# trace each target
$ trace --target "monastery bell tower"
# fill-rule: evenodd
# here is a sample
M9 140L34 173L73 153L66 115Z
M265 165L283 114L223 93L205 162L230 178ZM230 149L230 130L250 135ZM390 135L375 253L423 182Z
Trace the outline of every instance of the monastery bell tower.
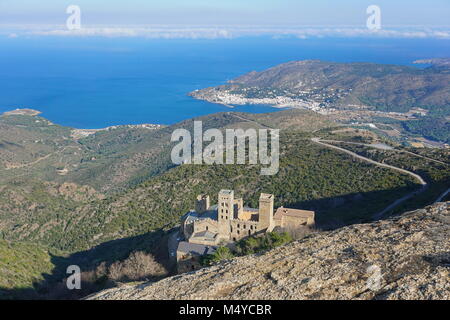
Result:
M274 227L273 215L274 207L274 196L271 194L267 194L261 193L259 201L259 216L258 231L266 229L271 232Z
M231 231L230 221L234 218L234 191L230 190L220 190L218 197L218 227L219 235L224 238L229 239Z

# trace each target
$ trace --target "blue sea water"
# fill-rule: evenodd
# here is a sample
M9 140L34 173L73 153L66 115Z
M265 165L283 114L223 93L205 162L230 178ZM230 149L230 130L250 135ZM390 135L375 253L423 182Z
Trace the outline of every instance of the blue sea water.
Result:
M450 56L450 40L414 39L296 39L247 38L212 40L163 40L132 38L112 38L20 37L16 38L0 38L0 113L17 108L31 108L43 111L42 115L56 123L78 128L100 128L112 125L149 123L170 124L192 117L222 111L231 111L227 107L196 100L186 95L193 90L223 84L228 80L253 70L260 71L275 65L293 60L314 59L342 62L371 62L410 65L416 59ZM277 110L268 106L240 106L233 110L249 112L267 112Z

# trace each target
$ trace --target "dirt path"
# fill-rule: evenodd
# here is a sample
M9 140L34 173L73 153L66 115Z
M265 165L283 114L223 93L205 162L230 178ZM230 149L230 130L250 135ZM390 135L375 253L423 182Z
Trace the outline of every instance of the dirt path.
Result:
M373 164L377 166L386 168L394 170L404 174L410 175L421 184L421 188L410 193L398 199L381 211L373 215L373 219L376 220L383 218L386 213L390 211L403 202L422 192L427 188L427 184L424 179L420 176L410 171L390 165L378 162L355 153L346 149L329 144L325 143L319 138L312 138L311 141L322 146L329 148L346 153L357 159ZM344 142L342 141L332 141L335 142Z
M403 150L399 150L393 149L394 150L400 152L406 153L414 156L428 160L434 162L447 166L450 164L437 160L424 156L411 152Z
M19 169L32 166L33 165L39 163L39 162L48 158L54 154L55 153L50 153L32 162L31 162L24 164L19 165L12 167L4 168L4 170L8 170Z
M59 150L55 151L46 155L31 162L8 168L4 168L4 170L8 170L19 169L29 167L34 165L54 155L60 154L67 150L69 148L78 148L76 149L81 150L79 147L75 146L66 146Z
M234 117L239 119L242 120L249 122L251 122L258 125L269 129L274 129L268 126L258 122L254 120L248 119L239 115L233 113L229 113L229 115L234 116Z

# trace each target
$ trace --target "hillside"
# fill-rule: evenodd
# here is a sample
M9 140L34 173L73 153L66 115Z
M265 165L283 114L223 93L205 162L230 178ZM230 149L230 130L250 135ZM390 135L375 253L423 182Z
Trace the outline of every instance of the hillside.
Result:
M222 188L233 189L247 200L247 205L255 206L260 192L276 194L276 205L315 210L320 228L331 228L371 220L373 215L397 199L418 187L415 180L409 176L358 161L347 155L322 147L311 142L312 132L316 135L336 139L358 138L364 131L356 130L345 138L342 134L343 130L325 129L333 124L320 115L308 111L288 110L280 112L262 115L226 113L202 117L205 127L231 128L235 126L246 127L260 127L273 126L282 127L281 142L280 170L277 175L269 177L259 175L260 167L247 165L233 166L211 166L185 165L172 168L152 177L141 176L142 182L126 190L107 195L97 191L94 187L70 182L47 182L30 177L17 175L14 179L0 182L0 233L6 240L31 241L70 252L85 250L107 241L140 235L162 228L169 228L177 224L180 216L187 210L191 209L196 195L202 193L215 194ZM426 205L438 197L446 188L449 175L448 166L415 158L407 154L397 155L393 164L429 177L429 189L419 198L406 202L406 208L411 209ZM189 120L171 127L153 130L166 139L171 129L182 127L192 130L193 121ZM119 131L99 132L89 137L91 146L98 135L103 139L106 134L112 142ZM392 161L383 158L369 150L368 156L383 161ZM139 145L150 144L153 140L142 137ZM437 158L440 154L435 152L429 156ZM110 144L120 150L119 144ZM377 135L371 134L372 139L377 139ZM170 143L163 148L170 150ZM104 180L94 180L99 184ZM170 156L160 153L164 158Z
M173 166L170 160L170 138L173 131L178 128L193 129L193 118L168 127L156 125L122 126L111 127L100 130L82 130L59 126L42 117L28 111L17 110L0 115L0 185L18 178L40 180L58 183L74 183L78 185L89 185L101 193L111 194L125 190L169 169ZM329 126L332 122L325 117L306 112L285 111L281 113L254 115L247 115L236 113L222 113L201 117L194 119L203 121L204 128L225 128L258 126L257 121L269 126L273 126L282 129L289 127L301 131L310 131Z
M211 267L154 282L123 286L98 293L88 298L95 300L186 299L232 299L237 300L262 299L395 299L450 299L450 241L450 219L449 202L433 205L392 219L366 224L353 225L334 231L315 234L293 243L272 250L260 255L253 255L232 259Z
M367 63L337 63L314 60L288 62L260 72L251 72L232 80L226 85L196 91L191 94L197 98L219 103L227 97L235 96L244 99L279 98L279 101L291 99L295 101L316 102L325 108L330 107L342 107L366 105L380 111L395 111L404 112L413 107L421 107L434 111L443 110L450 105L450 73L447 65L431 67L424 69L402 66ZM227 103L232 104L231 98Z
M256 206L260 192L276 194L275 205L318 210L317 219L321 227L334 227L372 219L372 215L403 195L417 188L416 182L409 176L354 160L351 156L323 148L312 143L308 133L287 133L281 137L280 172L274 176L260 176L260 166L254 165L226 166L186 165L175 167L124 192L99 200L89 198L76 201L71 196L67 199L59 193L48 195L38 184L33 188L27 185L15 184L1 195L0 210L0 229L7 240L36 241L68 251L86 249L106 241L137 235L177 224L180 216L192 207L196 196L202 193L215 194L223 188L233 189L245 198L250 206Z
M221 113L198 118L203 121L204 128L281 128L280 141L280 172L274 176L261 176L259 165L216 166L198 165L172 166L168 152L171 150L170 135L173 130L182 127L192 131L194 119L184 121L173 126L149 129L124 126L95 132L85 137L72 137L73 129L58 126L36 115L13 114L1 119L0 123L8 128L1 132L16 132L2 137L6 147L0 150L0 156L8 155L12 144L16 144L19 152L11 152L24 167L0 168L0 226L0 237L13 244L30 243L61 252L51 260L54 268L61 269L75 262L90 270L96 269L99 265L124 259L136 248L155 254L164 261L164 238L168 230L178 224L180 216L193 207L195 197L201 193L216 194L222 188L233 189L246 200L246 205L257 207L259 192L275 193L276 205L315 210L318 226L323 229L332 229L350 224L371 221L374 215L397 199L419 187L411 176L356 160L350 156L312 143L311 138L317 136L325 138L364 141L370 138L372 142L382 141L375 133L339 127L327 117L310 111L287 110L268 114ZM427 205L442 193L448 179L448 165L431 165L426 162L416 162L412 165L422 172L430 171L430 193L405 204L408 209ZM69 171L64 176L54 172L61 148L74 145L77 149L63 154ZM30 283L19 278L0 287L14 293ZM49 265L37 263L32 275L47 274ZM426 155L446 162L448 157L439 150ZM53 271L46 278L57 281L61 276ZM32 137L39 131L42 143L34 143ZM407 158L396 158L396 165L408 164ZM147 159L133 158L145 152ZM1 274L9 274L10 270L3 269ZM93 155L95 160L83 161ZM58 179L50 180L56 174Z
M13 298L2 291L7 290L14 289L18 291L23 290L26 292L35 284L45 279L45 274L52 274L54 267L51 256L48 248L38 245L30 243L11 242L0 240L0 299L9 298Z
M415 61L421 64L432 64L421 68L405 66L368 63L339 63L316 60L294 61L282 64L259 72L253 71L230 81L226 84L194 91L189 94L194 98L228 106L251 104L270 105L281 108L307 109L323 114L340 123L366 127L380 134L405 145L414 145L414 141L434 148L436 141L441 147L450 140L448 128L450 117L450 72L448 59Z
M147 177L167 167L160 168L158 158L161 146L157 132L163 127L156 125L124 126L111 127L100 130L79 130L54 124L48 120L37 115L39 113L19 112L7 113L0 116L0 185L18 177L26 179L34 179L60 183L68 182L80 185L89 185L101 192L110 192L128 187L137 183L136 180L142 179L143 171Z

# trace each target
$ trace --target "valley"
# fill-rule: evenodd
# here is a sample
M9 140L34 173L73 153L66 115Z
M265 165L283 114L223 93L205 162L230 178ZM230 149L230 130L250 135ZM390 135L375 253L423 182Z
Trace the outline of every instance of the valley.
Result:
M72 137L73 129L55 125L36 115L8 115L0 118L3 146L0 150L0 236L6 244L28 246L28 243L35 243L54 253L51 270L45 281L38 279L39 272L33 271L35 292L40 292L51 283L61 280L63 267L77 260L87 270L95 270L103 263L107 265L126 259L135 249L153 253L164 266L168 259L158 249L172 228L177 226L180 217L190 209L190 204L200 192L213 194L224 188L232 189L245 198L249 206L256 206L260 192L276 194L276 205L316 210L318 227L322 230L332 230L346 225L372 221L375 215L399 199L413 193L423 184L414 174L422 175L429 186L420 196L409 198L382 215L387 217L410 208L417 208L431 203L449 187L448 154L444 149L426 153L422 150L421 157L413 156L399 144L393 144L396 151L375 149L380 155L364 144L386 143L385 139L370 131L346 127L326 116L303 110L286 110L268 114L221 113L184 121L170 127L148 128L126 126L98 131L83 137ZM260 176L260 165L189 165L173 166L170 162L170 135L176 127L193 131L193 120L202 120L204 128L280 128L280 172L272 177ZM379 167L368 162L355 160L354 156L319 144L312 139L319 137L325 141L338 141L351 151L377 161L382 154L400 170ZM11 167L4 164L11 160L11 147L22 152L14 152L14 161L22 166ZM413 175L401 171L410 170L404 159L413 162ZM43 264L42 272L49 272L49 264ZM35 143L31 136L37 135L42 143ZM17 288L14 283L9 283L8 290ZM68 169L64 174L60 174L64 167Z

